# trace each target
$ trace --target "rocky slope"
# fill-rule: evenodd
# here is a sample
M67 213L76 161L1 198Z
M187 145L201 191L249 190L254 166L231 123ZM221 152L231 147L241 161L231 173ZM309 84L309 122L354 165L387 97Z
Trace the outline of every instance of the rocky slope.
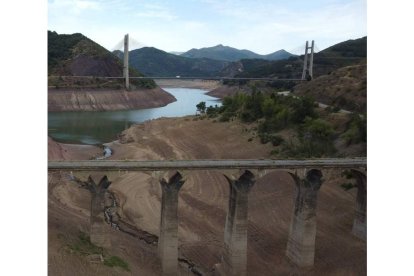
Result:
M329 74L320 76L309 82L303 82L294 87L294 94L301 96L311 96L317 101L325 104L338 107L342 109L363 113L367 113L367 67L366 63L356 65L343 67L333 71Z

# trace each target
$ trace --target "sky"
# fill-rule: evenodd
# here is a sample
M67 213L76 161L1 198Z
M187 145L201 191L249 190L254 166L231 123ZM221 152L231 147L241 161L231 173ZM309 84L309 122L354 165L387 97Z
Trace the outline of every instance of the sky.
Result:
M282 49L298 54L304 51L305 40L315 40L316 47L320 50L342 41L359 38L367 35L366 12L366 0L315 0L311 1L283 0L185 0L165 1L157 0L152 1L136 0L48 0L48 29L61 34L82 33L110 51L120 47L120 42L127 32L132 40L130 49L145 46L151 46L168 52L175 51L183 52L193 48L211 47L220 44L240 49L247 49L260 54L267 54Z

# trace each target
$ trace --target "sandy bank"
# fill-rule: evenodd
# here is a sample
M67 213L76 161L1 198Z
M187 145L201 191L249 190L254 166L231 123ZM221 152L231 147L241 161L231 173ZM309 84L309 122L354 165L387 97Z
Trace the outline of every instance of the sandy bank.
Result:
M221 83L219 81L209 80L192 80L172 79L159 79L161 80L156 80L157 85L161 87L172 88L194 88L206 90L210 91L215 89L219 87L221 87Z
M74 90L52 89L48 89L48 111L105 111L116 110L139 109L158 107L164 106L172 102L176 101L175 97L158 87L153 89L145 89L132 91L118 90Z
M67 144L60 143L53 140L52 138L48 137L48 160L88 160L92 159L97 156L102 156L102 149L96 146L89 145Z

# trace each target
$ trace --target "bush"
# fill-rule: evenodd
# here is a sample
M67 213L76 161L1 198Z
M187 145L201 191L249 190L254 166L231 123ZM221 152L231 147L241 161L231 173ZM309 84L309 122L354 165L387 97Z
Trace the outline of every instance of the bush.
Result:
M84 232L80 232L78 236L78 240L74 243L69 245L69 248L75 252L80 254L81 255L104 254L103 253L103 248L97 246L90 241L90 237L86 234Z
M273 146L277 146L281 145L284 141L284 140L281 136L277 135L272 135L270 140L271 140Z
M201 102L200 103L196 105L197 111L198 111L202 114L204 114L206 110L206 102L203 101Z
M295 98L295 99L292 105L293 109L293 113L292 118L293 122L297 123L301 123L304 122L305 118L309 117L312 118L316 118L317 114L315 110L314 101L312 98L306 97L302 97L304 98Z
M283 144L284 140L281 136L267 133L259 133L260 141L263 144L267 144L265 143L271 142L273 146L279 146L282 142Z
M214 107L212 106L207 107L206 112L207 116L210 118L214 118L218 116L219 110L218 106L216 104Z
M334 132L332 126L327 122L321 119L306 118L304 124L302 124L299 130L299 138L300 144L298 150L306 157L320 157L325 155L329 155L335 152L335 148L333 144L333 136Z
M223 113L219 119L220 122L226 122L230 121L231 116L232 117L230 113L226 112L224 113Z
M111 257L105 259L104 261L104 265L111 267L115 267L117 266L122 268L127 271L130 271L128 263L123 260L119 257L115 256L111 256Z
M340 111L342 109L338 106L334 106L332 110L332 112L336 113Z
M367 140L367 123L366 116L362 116L362 117L358 114L352 114L346 130L344 134L342 136L345 140L347 145L356 144L362 142L366 142Z
M347 191L358 186L354 185L356 184L350 183L344 183L340 185L342 186L341 187L346 191Z

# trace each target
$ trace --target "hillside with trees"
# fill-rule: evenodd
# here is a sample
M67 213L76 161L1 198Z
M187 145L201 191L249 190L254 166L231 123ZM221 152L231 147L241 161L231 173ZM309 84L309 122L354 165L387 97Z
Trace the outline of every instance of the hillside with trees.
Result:
M304 82L300 83L294 87L294 94L300 96L311 96L317 101L331 106L335 109L343 109L355 112L363 113L367 113L367 65L365 61L361 64L346 66L333 71L326 75L323 75L316 78L309 82Z
M270 61L255 59L245 59L237 62L233 62L222 71L223 74L233 77L264 77L275 78L275 80L270 82L266 82L239 80L226 80L227 89L221 88L209 92L209 95L219 97L226 95L234 95L237 91L251 94L256 88L260 88L262 92L277 91L284 91L288 90L293 91L295 95L302 96L312 96L316 101L329 105L334 109L345 109L353 112L366 113L367 91L367 36L363 38L341 42L315 54L313 71L314 75L313 81L278 81L277 78L296 79L300 79L302 74L303 66L303 56L299 57L292 57L286 60L274 61Z
M273 60L277 60L286 59L294 55L282 49L267 55L261 55L248 50L241 50L220 44L215 46L198 49L194 48L180 55L182 56L192 58L208 58L217 60L232 61L237 61L243 59L256 59Z
M58 88L72 88L89 87L119 89L122 87L122 80L110 80L98 77L122 77L123 66L120 60L109 51L80 33L70 34L59 34L48 30L48 82L49 87ZM131 80L132 87L153 88L157 85L151 80ZM143 76L140 72L130 67L130 76ZM86 76L89 78L78 78L73 76Z
M332 46L315 54L314 57L314 65L313 70L314 74L314 78L331 72L342 67L359 64L365 60L367 56L367 37L345 41ZM303 66L304 55L297 57L291 57L287 59L275 61L270 61L258 59L243 59L236 63L232 63L227 67L236 67L239 69L232 75L236 77L263 77L286 78L301 78ZM225 68L223 72L231 72L230 68Z
M223 103L221 107L205 107L205 116L218 121L240 120L247 125L246 129L251 135L251 140L258 139L263 143L271 143L274 147L272 154L279 158L293 157L298 158L356 156L366 156L367 127L366 104L367 92L366 37L347 41L332 46L316 54L314 58L314 78L310 81L298 82L274 81L270 82L256 81L226 81L227 86L211 91L209 95L223 98ZM288 59L274 62L256 59L244 60L229 65L227 73L233 71L235 77L259 77L300 78L303 66L302 57L292 57ZM318 101L330 106L324 108L319 107ZM294 91L287 95L278 93L287 90ZM341 108L352 112L351 113L341 112ZM230 71L229 66L234 66Z
M148 76L158 76L167 77L184 76L189 77L196 76L206 76L210 77L214 76L218 76L219 72L225 68L230 63L225 61L206 58L189 58L173 54L151 47L143 47L145 48L136 49L129 52L129 58L130 66ZM123 58L123 51L114 51L114 54L121 59Z
M271 143L274 147L272 155L282 158L292 157L299 158L351 156L366 156L366 115L337 113L330 109L319 108L312 97L304 97L284 96L277 93L265 93L256 89L252 94L240 93L223 99L222 107L214 106L205 107L201 102L196 108L207 117L222 122L233 120L239 120L247 124L245 130L251 134L249 140L258 139L264 144Z

